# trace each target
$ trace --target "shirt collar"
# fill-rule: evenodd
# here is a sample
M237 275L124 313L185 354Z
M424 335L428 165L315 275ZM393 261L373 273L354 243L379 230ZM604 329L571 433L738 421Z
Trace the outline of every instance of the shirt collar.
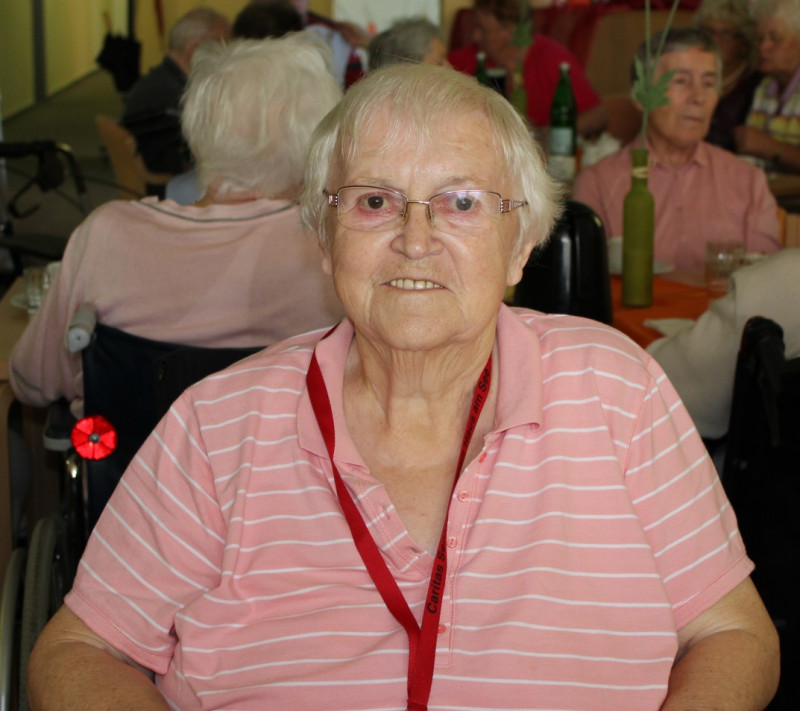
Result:
M541 350L536 332L518 317L515 311L504 305L499 310L493 376L499 380L493 434L521 425L539 425L542 420L542 381ZM345 361L354 333L353 325L345 318L328 337L317 343L315 351L328 393L333 414L336 437L336 460L356 465L365 466L351 438L346 435L342 397ZM314 414L307 388L304 387L299 399L297 411L298 441L300 447L327 459L327 451Z
M703 167L707 167L710 161L708 148L708 144L704 141L700 141L696 147L686 165L694 164ZM672 171L673 169L666 165L659 157L652 147L648 139L647 146L654 166L658 167L665 170ZM682 170L687 166L682 166Z

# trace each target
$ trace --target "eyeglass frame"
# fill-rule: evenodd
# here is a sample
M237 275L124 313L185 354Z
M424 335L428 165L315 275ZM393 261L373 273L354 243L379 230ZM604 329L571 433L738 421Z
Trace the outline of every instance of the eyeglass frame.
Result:
M431 201L444 195L475 192L486 193L492 195L496 195L499 201L499 208L498 215L508 214L514 210L529 205L528 200L516 200L503 198L501 194L495 191L476 188L468 188L457 190L444 191L431 196L426 200L411 200L403 193L395 189L372 185L355 184L342 186L332 193L325 189L321 192L327 197L328 207L337 207L337 217L339 205L339 192L344 189L353 188L368 188L388 192L402 197L405 202L404 210L399 214L403 225L407 219L409 204L422 204L427 206L427 214L431 224L435 224L433 213L430 206Z

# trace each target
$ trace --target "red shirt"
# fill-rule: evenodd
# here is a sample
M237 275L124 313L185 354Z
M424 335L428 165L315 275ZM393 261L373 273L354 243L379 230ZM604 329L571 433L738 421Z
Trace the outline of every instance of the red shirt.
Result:
M559 77L559 63L567 61L570 65L570 72L578 113L581 113L599 104L601 99L588 80L578 60L566 47L546 36L536 33L524 59L523 75L528 97L528 116L532 124L538 126L547 126L550 122L550 108ZM454 51L448 55L448 60L455 69L467 74L474 75L476 67L478 47L475 43Z

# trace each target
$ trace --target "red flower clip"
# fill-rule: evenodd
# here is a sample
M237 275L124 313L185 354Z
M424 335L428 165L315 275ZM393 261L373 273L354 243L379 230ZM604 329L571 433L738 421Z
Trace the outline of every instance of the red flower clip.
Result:
M117 433L110 421L101 415L86 416L78 421L72 429L71 438L72 444L79 455L85 459L92 460L98 460L107 457L117 448Z

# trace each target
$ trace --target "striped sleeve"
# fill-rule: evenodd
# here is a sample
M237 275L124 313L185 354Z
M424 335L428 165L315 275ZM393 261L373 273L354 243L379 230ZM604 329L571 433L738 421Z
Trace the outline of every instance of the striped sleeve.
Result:
M190 602L218 584L225 539L225 522L215 491L212 474L204 449L200 429L185 395L174 406L134 459L103 513L82 559L74 587L65 602L72 611L87 622L94 632L140 664L160 674L165 673L172 657L176 639L174 629L176 614ZM124 618L126 622L124 630L118 621Z
M640 518L675 614L677 627L681 628L731 590L751 572L753 566L747 557L737 526L735 515L697 430L669 380L653 360L645 356L650 377L636 417L626 456L625 479L634 506Z

